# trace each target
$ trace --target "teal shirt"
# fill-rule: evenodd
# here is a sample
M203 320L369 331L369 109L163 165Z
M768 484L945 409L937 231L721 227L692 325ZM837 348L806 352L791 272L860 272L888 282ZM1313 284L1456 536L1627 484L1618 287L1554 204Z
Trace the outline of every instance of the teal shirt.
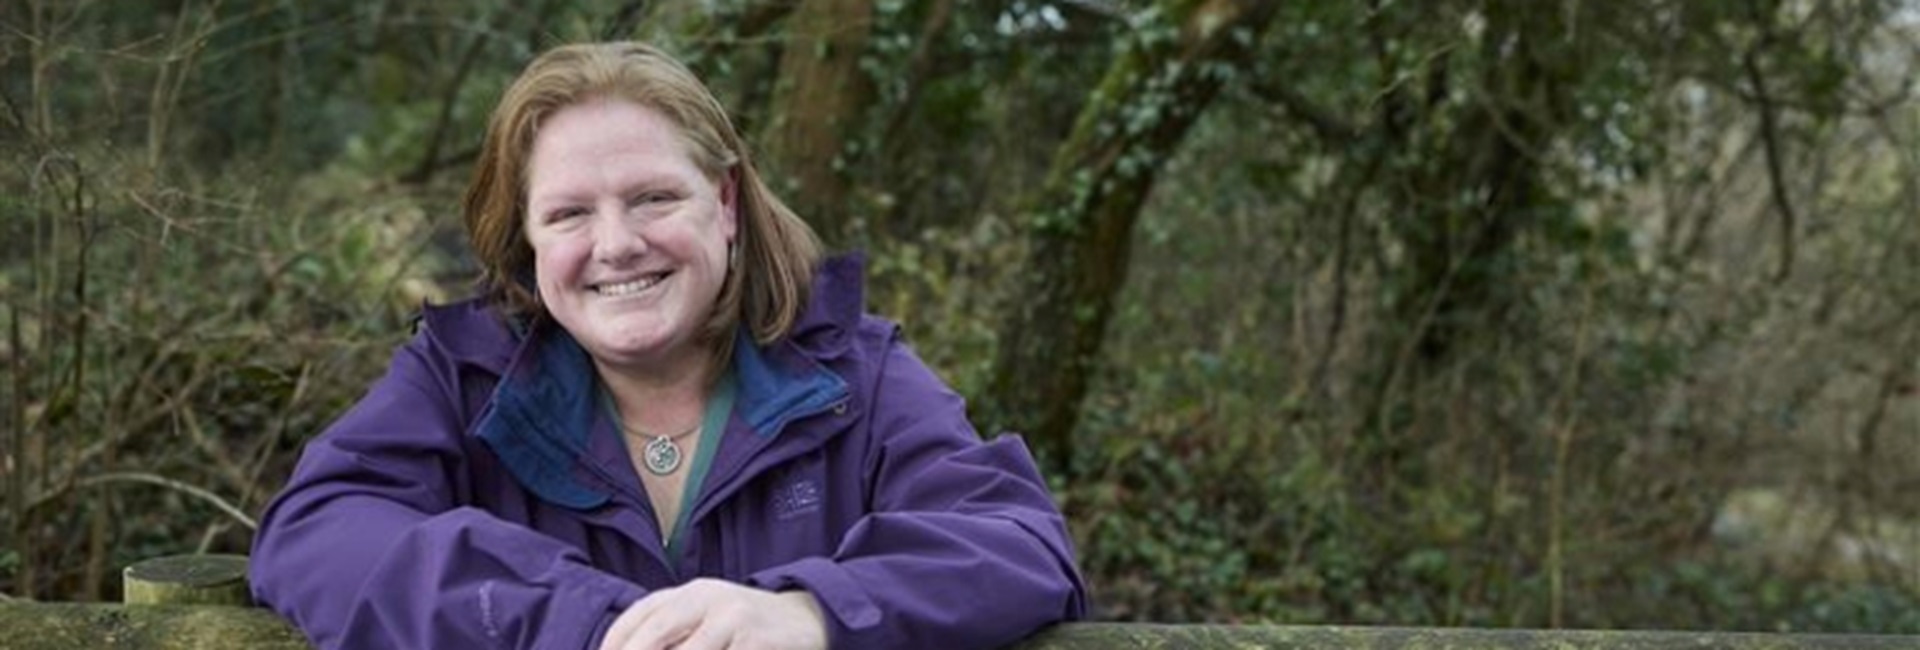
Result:
M725 433L726 424L730 418L736 390L734 374L730 371L720 379L708 401L700 426L701 436L690 462L689 474L683 487L678 514L670 535L663 540L668 558L677 557L680 543L685 534L686 525L710 467L714 453ZM621 416L611 396L602 385L601 390L602 403L608 415L616 423L621 421ZM627 436L620 436L624 446Z
M665 550L669 558L678 557L679 545L684 536L688 521L709 469L719 442L724 436L727 423L730 417L735 394L735 384L732 373L728 372L719 382L709 400L702 420L700 441L694 453L689 475L683 488L680 505L672 533L666 543Z

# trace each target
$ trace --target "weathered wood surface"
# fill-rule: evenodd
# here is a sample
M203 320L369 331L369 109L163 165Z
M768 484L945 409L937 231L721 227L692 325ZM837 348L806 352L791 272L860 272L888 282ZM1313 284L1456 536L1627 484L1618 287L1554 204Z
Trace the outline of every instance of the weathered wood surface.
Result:
M1269 649L1274 650L1445 650L1489 649L1508 650L1650 650L1721 649L1733 650L1920 649L1920 636L1765 634L1715 632L1559 630L1310 626L1251 626L1093 623L1059 626L1017 646L1017 650Z
M1015 647L1019 650L1237 649L1414 650L1488 649L1511 650L1666 650L1723 648L1731 650L1848 649L1859 650L1920 649L1920 636L1758 634L1703 632L1498 630L1494 629L1300 626L1241 626L1090 623L1057 626ZM211 606L32 603L15 601L0 603L0 650L159 649L242 649L291 650L307 648L300 635L283 621L263 609Z
M9 602L0 602L0 650L243 650L304 650L309 647L302 636L287 623L265 609L206 605L141 605Z

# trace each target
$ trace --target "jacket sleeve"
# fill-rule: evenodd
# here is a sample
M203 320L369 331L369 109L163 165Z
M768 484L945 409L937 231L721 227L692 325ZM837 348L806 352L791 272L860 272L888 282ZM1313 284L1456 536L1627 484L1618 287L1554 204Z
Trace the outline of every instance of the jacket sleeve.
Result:
M467 505L469 461L463 441L462 395L451 360L422 334L398 352L387 373L362 400L305 448L293 478L265 513L252 550L250 576L255 598L299 627L318 648L587 648L601 637L610 617L643 595L641 587L591 567L581 552L555 539Z
M807 588L825 608L833 648L994 648L1012 643L1051 623L1085 617L1086 593L1066 526L1023 442L1009 434L983 444L966 418L964 402L903 345L894 342L887 354L870 407L868 468L870 512L850 529L831 558L808 558L755 573L748 582L766 589Z

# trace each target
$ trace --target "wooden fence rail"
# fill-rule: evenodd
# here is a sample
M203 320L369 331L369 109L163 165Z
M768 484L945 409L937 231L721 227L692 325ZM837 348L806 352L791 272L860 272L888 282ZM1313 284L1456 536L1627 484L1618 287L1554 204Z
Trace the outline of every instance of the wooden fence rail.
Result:
M194 556L151 561L128 568L125 604L42 603L25 601L0 601L0 650L126 649L131 650L304 650L309 647L299 633L271 612L245 605L245 560L236 556ZM1413 650L1491 649L1506 650L1669 650L1723 648L1733 650L1920 649L1920 636L1791 634L1657 631L1547 630L1309 626L1269 626L1078 623L1054 627L1018 645L1016 650L1248 649Z

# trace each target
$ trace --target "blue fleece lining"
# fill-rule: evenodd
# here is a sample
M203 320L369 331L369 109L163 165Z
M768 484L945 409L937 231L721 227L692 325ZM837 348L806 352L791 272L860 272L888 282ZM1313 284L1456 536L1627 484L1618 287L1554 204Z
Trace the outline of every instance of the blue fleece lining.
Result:
M585 352L562 330L555 328L542 340L530 344L540 346L529 368L516 363L496 389L492 408L478 427L478 436L487 442L518 482L544 500L577 510L588 510L604 504L611 498L608 493L587 487L573 472L579 458L584 457L588 438L594 423L594 371Z
M739 391L735 408L754 433L762 437L771 436L794 418L814 413L843 398L848 394L847 383L837 375L809 362L807 367L782 367L766 356L743 329L735 340L734 366Z
M536 328L526 358L517 359L495 390L492 405L476 429L520 484L544 500L576 510L590 510L609 502L611 494L590 487L575 473L587 451L596 416L596 372L586 352L562 328ZM736 410L757 436L770 437L792 419L815 413L846 397L849 389L839 376L806 359L805 365L782 364L766 355L743 330L737 337L734 358L737 385Z

